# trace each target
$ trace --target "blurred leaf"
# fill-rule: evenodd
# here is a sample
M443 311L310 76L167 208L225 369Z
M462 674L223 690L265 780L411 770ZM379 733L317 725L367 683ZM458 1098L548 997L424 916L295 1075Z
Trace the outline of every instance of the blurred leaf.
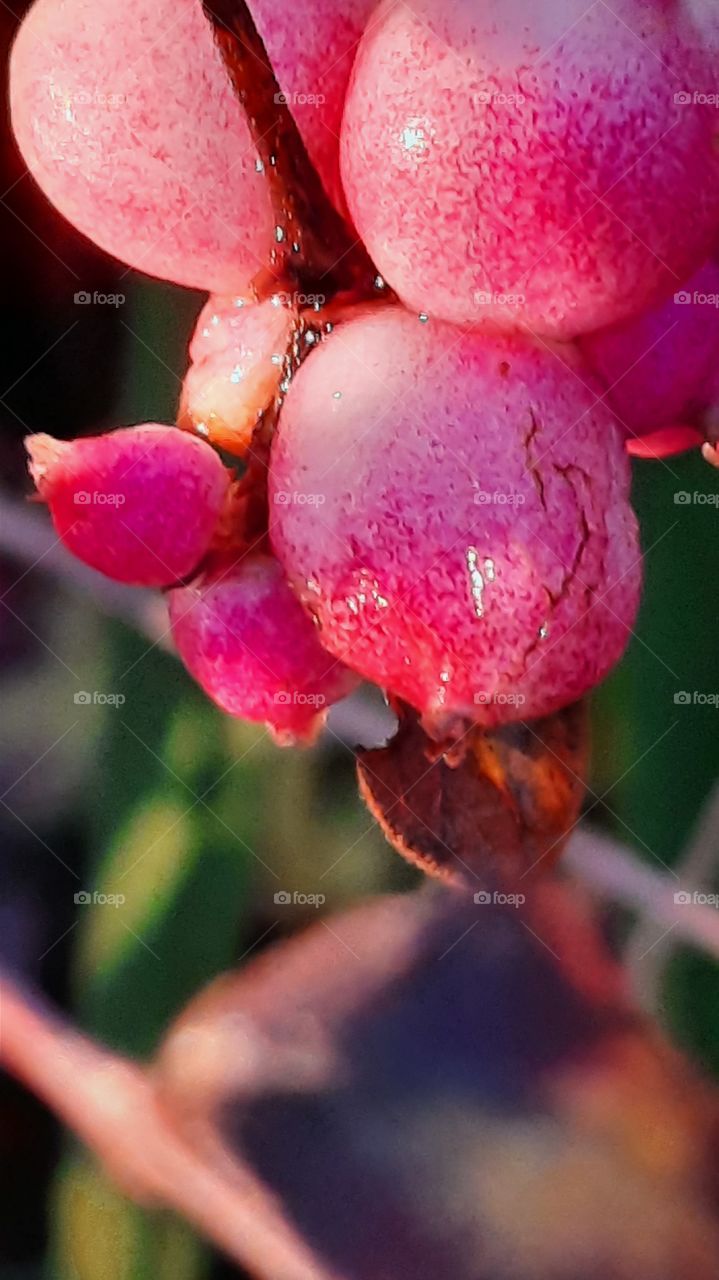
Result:
M595 740L593 786L600 795L611 788L606 798L608 822L623 841L633 843L639 854L672 865L681 851L700 808L719 771L719 710L716 705L681 705L673 700L679 692L719 693L716 658L719 611L719 576L716 571L719 522L719 473L707 466L696 452L662 462L634 463L634 496L646 551L644 597L635 635L625 659L595 700ZM674 501L685 493L692 501ZM694 500L697 493L711 501Z
M192 685L174 660L123 628L108 629L118 688L127 688L127 700L108 720L93 801L93 844L100 850L93 890L109 895L123 895L127 901L118 906L100 903L86 906L86 926L78 948L77 976L84 1024L109 1044L135 1054L149 1054L169 1017L202 983L230 962L239 938L252 857L254 806L246 806L249 839L244 833L242 812L224 818L222 794L211 790L231 766L225 754L219 714Z
M622 664L595 700L594 790L600 795L606 791L605 818L617 835L650 862L673 866L685 845L703 803L719 773L719 709L716 704L695 705L693 693L719 695L717 668L717 625L719 617L719 576L716 571L719 522L719 473L706 465L696 452L659 463L635 463L634 499L639 513L646 556L644 597L635 638ZM673 957L665 976L664 1003L667 1022L679 1042L708 1068L719 1074L719 968L712 960L685 949ZM676 694L689 693L692 702L675 702Z
M53 1208L66 1227L58 1243L54 1265L54 1276L62 1276L64 1280L202 1280L209 1270L203 1248L185 1225L169 1215L150 1215L128 1201L106 1177L85 1156L78 1154L65 1158Z
M325 920L204 991L180 1016L153 1067L164 1113L203 1159L240 1185L247 1164L257 1172L317 1256L317 1272L364 1280L494 1280L511 1275L516 1280L627 1280L714 1280L719 1236L714 1183L718 1100L627 1000L623 977L578 889L543 879L516 909L479 903L439 885L411 895L383 897Z
M95 874L86 891L125 896L121 905L98 902L80 907L75 979L81 1021L105 1042L132 1054L149 1055L170 1018L199 986L230 963L241 933L252 856L242 833L242 814L211 816L202 798L229 768L220 721L171 656L114 623L103 630L101 641L107 691L124 696L125 703L108 709L98 747L94 781L88 792L89 843L96 856ZM55 1275L63 1280L198 1280L207 1270L207 1252L184 1226L165 1215L144 1211L125 1199L84 1157L71 1157L56 1182ZM116 410L118 424L144 420L172 422L186 360L187 337L201 300L195 295L153 281L129 287L129 304L122 317L127 335L127 374ZM226 793L218 791L212 804L222 809Z

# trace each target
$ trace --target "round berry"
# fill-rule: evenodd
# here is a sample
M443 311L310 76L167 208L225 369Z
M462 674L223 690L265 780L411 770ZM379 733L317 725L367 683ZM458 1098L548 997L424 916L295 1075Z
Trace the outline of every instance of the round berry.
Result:
M323 724L328 707L356 687L357 677L321 647L317 629L291 592L279 564L269 555L249 552L239 557L217 557L192 584L172 590L168 597L174 641L186 667L209 696L227 713L253 721L264 721L280 743L312 740Z
M19 29L11 60L10 92L13 129L28 168L56 208L91 240L132 267L192 287L227 292L244 289L265 263L272 243L274 222L265 177L256 167L256 155L245 113L232 87L200 0L126 0L121 6L110 0L36 0Z
M526 0L419 0L411 6L385 0L360 44L342 125L342 172L351 215L379 270L409 307L460 323L518 325L563 339L623 320L684 280L709 256L719 222L719 114L706 98L716 91L714 67L695 27L672 5L631 0L586 5L585 0L527 6Z
M592 393L572 348L552 349L523 336L464 333L438 322L424 323L399 308L382 308L341 325L305 362L291 385L273 445L270 480L271 539L296 592L318 620L323 645L356 670L417 707L429 721L459 714L487 724L545 714L581 696L605 675L624 651L637 606L640 570L636 523L628 502L629 470L620 432L597 387Z

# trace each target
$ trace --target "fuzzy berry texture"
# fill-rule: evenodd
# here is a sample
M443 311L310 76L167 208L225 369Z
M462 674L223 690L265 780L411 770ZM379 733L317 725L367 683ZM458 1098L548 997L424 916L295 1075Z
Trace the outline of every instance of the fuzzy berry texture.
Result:
M461 334L451 326L419 320L399 308L383 308L342 325L305 364L292 384L273 448L270 487L272 542L303 602L318 619L323 643L351 666L413 704L431 721L458 714L490 724L509 718L543 715L579 697L606 674L624 649L637 607L641 568L636 525L628 500L628 471L619 430L597 387L590 393L572 366L573 352L553 352L525 337Z
M584 0L528 5L525 0L421 0L412 6L384 0L369 26L357 58L342 125L342 172L352 217L379 268L409 307L460 323L517 325L565 339L618 321L672 290L709 256L719 223L719 118L705 97L715 91L715 68L682 4L649 3L639 0L588 6ZM705 93L703 102L681 92L686 87Z
M149 424L70 442L58 441L43 433L27 438L31 473L41 497L47 502L59 538L79 559L117 581L152 587L170 586L193 571L208 550L228 492L229 474L210 446L171 427Z
M323 724L328 707L356 687L359 678L323 649L315 626L291 592L278 563L267 554L251 553L239 557L215 559L197 580L168 594L174 642L187 668L209 696L227 713L253 721L265 722L279 743L312 740Z
M19 31L11 61L10 96L15 132L26 163L38 183L63 215L97 244L136 269L192 287L228 292L243 289L262 266L273 231L271 206L263 176L257 172L249 126L227 76L200 3L175 4L174 0L127 0L120 6L109 0L37 0Z

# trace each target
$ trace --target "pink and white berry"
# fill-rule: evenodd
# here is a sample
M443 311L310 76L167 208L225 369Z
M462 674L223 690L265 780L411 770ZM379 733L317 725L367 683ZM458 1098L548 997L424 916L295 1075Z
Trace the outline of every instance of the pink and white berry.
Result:
M719 112L700 95L716 91L716 68L680 4L627 0L589 5L583 0L528 4L523 0L419 0L411 5L385 0L363 38L353 72L342 127L342 174L351 215L379 270L410 308L463 324L495 322L565 339L620 321L676 289L709 255L719 227Z
M13 129L28 168L56 208L91 240L132 267L188 286L230 293L243 290L265 263L272 242L273 220L265 176L256 169L256 154L243 108L235 95L199 0L123 0L36 0L19 30L12 54L10 88Z
M551 349L524 336L464 333L440 322L424 323L398 307L387 307L343 324L305 361L290 388L273 445L270 479L271 541L297 594L318 621L322 645L360 673L421 710L428 724L458 715L487 724L546 714L580 697L606 675L625 649L637 607L641 572L636 522L628 502L629 470L620 432L597 387L592 393L571 347Z
M340 210L346 209L341 183L339 158L341 122L348 82L362 33L376 5L375 0L303 0L300 22L296 0L251 0L250 7L272 62L279 84L302 135L304 143L329 195Z

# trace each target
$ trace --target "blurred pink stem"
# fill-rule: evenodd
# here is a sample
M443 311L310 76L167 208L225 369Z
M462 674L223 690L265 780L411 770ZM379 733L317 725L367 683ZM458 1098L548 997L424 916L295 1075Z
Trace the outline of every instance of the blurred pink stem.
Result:
M253 1274L268 1280L340 1280L317 1262L283 1216L280 1209L248 1169L244 1169L233 1154L231 1179L204 1164L175 1134L157 1103L150 1073L94 1044L5 978L0 978L0 1064L44 1101L105 1164L111 1177L134 1199L174 1209Z
M638 909L646 923L650 921L665 927L665 933L671 931L675 940L682 939L719 957L719 913L714 907L693 902L677 901L675 895L692 891L696 884L655 871L643 864L635 854L609 838L581 829L574 836L567 850L566 864L587 886L628 907Z

